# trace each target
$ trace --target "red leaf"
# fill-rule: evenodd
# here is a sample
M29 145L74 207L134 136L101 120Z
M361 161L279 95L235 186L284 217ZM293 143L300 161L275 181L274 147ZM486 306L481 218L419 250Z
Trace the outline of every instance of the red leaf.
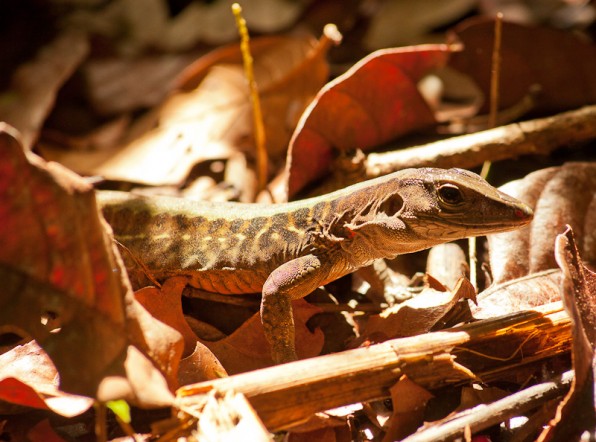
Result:
M292 137L288 153L289 175L288 194L292 196L310 182L324 175L328 170L334 149L344 150L358 148L366 150L402 135L434 124L435 120L432 111L418 91L416 83L425 73L446 63L451 50L448 45L423 45L410 47L379 50L364 58L344 74L323 87L303 115Z

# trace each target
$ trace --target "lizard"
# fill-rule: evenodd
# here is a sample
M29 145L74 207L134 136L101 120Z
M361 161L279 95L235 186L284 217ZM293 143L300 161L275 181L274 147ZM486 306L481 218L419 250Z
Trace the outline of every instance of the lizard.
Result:
M220 294L261 293L260 316L274 363L296 361L291 301L306 296L317 288L383 258L392 259L398 255L426 249L438 244L462 238L512 230L528 224L533 218L533 210L522 202L496 189L475 173L459 169L417 168L403 170L356 184L324 195L288 203L270 204L196 202L177 197L146 197L124 192L97 191L97 199L104 216L113 229L115 238L139 258L158 281L174 276L184 276L190 286Z

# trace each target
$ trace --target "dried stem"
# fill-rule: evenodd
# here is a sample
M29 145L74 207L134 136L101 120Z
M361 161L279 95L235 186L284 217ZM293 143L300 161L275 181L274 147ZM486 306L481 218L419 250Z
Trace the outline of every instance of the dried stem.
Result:
M266 139L263 118L257 86L254 76L253 59L250 51L249 40L249 36L245 19L241 16L242 8L238 3L234 3L232 7L241 40L240 45L243 61L245 73L248 83L251 102L253 113L253 120L257 162L258 191L263 190L267 184L268 170L268 157L266 149Z
M541 363L543 359L567 352L570 344L570 320L559 302L536 308L532 311L518 312L499 318L484 320L446 331L393 340L371 346L235 375L230 377L182 387L177 393L180 408L199 403L206 393L215 389L222 392L233 390L244 394L269 430L276 431L293 426L308 418L314 413L347 404L387 397L391 386L404 374L426 388L432 389L469 381L478 377L485 381L529 364Z

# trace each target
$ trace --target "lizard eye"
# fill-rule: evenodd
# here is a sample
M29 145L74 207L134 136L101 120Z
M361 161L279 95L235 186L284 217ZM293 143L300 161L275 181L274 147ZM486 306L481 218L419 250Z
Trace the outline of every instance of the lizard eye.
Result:
M438 193L439 199L444 203L451 206L458 205L463 202L463 196L461 192L458 187L452 184L444 184L438 188Z

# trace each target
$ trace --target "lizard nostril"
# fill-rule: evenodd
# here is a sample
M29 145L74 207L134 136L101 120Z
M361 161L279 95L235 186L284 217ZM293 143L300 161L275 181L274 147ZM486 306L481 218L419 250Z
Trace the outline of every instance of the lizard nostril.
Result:
M532 218L533 217L533 213L531 209L527 208L528 209L521 208L517 208L514 210L514 214L517 218L524 219Z

